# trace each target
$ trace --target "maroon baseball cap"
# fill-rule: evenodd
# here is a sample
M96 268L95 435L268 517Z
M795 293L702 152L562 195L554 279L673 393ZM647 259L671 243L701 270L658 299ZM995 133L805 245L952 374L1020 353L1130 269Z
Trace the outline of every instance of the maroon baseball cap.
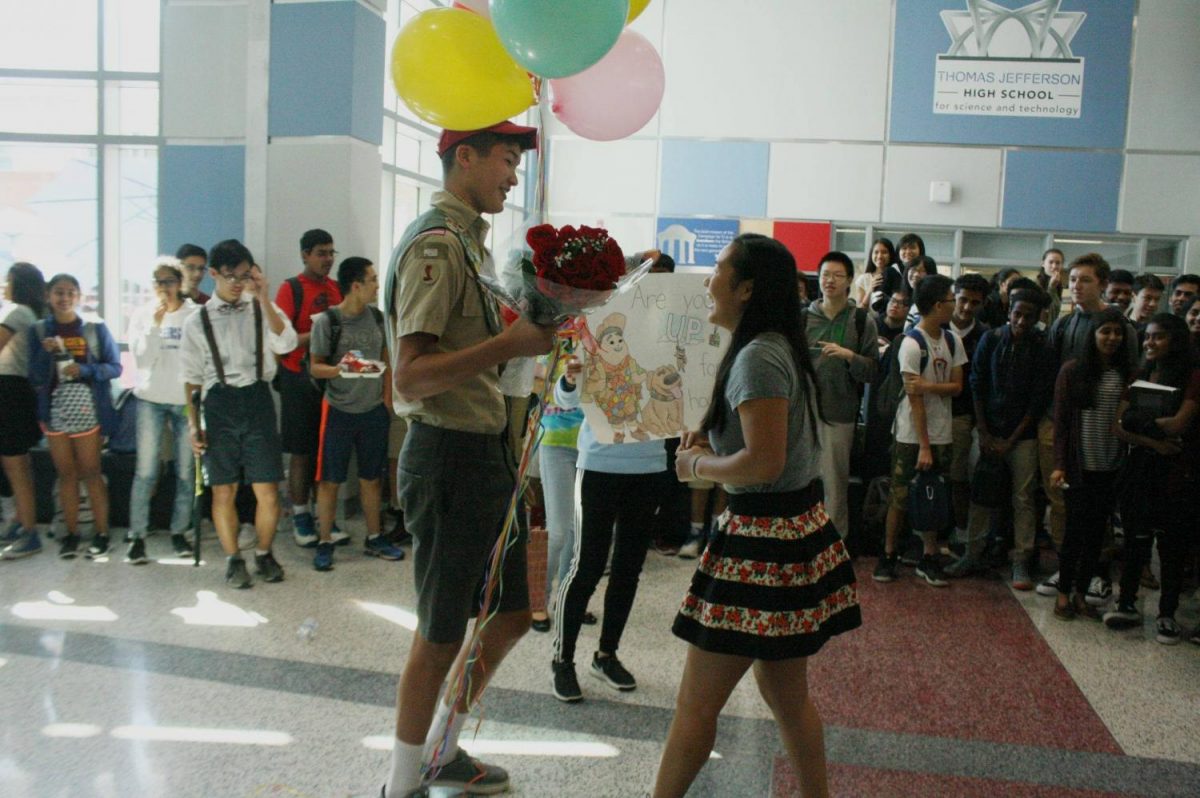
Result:
M437 153L439 157L459 143L470 137L483 132L491 132L519 137L522 150L537 149L538 145L537 128L518 125L508 121L504 121L488 127L474 130L463 131L457 130L443 130L438 144Z

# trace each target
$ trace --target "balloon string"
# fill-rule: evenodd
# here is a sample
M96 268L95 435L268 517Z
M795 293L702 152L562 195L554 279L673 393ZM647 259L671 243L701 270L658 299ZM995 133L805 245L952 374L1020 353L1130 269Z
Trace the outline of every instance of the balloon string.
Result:
M498 538L489 556L487 575L482 592L481 607L471 639L467 646L467 655L449 677L448 686L451 696L450 706L464 706L469 712L479 703L485 688L475 689L472 676L476 663L485 668L481 658L483 652L482 633L499 610L499 597L503 595L503 566L509 552L519 541L517 514L528 486L527 471L534 455L538 449L544 432L541 426L542 415L554 387L554 376L562 359L566 356L566 338L560 335L556 339L536 403L528 415L521 455L518 461L514 486ZM442 729L440 741L432 753L431 762L438 762L449 743L450 721L454 713L448 713L446 726ZM435 778L440 767L431 765L426 775L427 779ZM482 712L475 726L476 734L482 719Z

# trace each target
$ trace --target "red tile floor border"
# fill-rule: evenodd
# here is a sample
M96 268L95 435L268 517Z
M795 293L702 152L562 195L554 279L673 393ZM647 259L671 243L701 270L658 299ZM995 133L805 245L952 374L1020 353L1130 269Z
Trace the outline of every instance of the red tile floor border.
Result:
M1008 781L868 768L834 764L829 767L830 795L839 798L1091 798L1121 798L1121 794L1117 793L1073 789ZM775 776L771 794L773 798L789 798L800 795L799 785L785 759L780 757L776 761Z
M870 577L876 560L863 557L855 563L864 626L832 640L810 663L809 681L812 694L826 725L1092 752L1119 754L1124 753L1002 580L956 580L947 588L935 588L918 581L912 568L902 567L900 579L890 584L875 583Z

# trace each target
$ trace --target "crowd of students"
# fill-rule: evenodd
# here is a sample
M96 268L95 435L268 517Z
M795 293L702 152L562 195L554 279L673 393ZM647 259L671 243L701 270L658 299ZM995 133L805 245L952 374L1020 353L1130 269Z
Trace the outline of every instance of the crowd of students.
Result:
M988 552L1006 545L1012 588L1056 597L1056 618L1092 617L1117 630L1142 624L1135 601L1139 585L1159 586L1148 566L1154 541L1158 539L1162 593L1155 626L1156 641L1170 645L1185 637L1175 618L1186 567L1195 562L1197 535L1185 503L1200 474L1200 424L1195 417L1200 399L1198 275L1178 275L1167 288L1157 276L1112 269L1100 254L1084 254L1067 265L1060 249L1047 250L1036 282L1011 269L1000 270L991 281L970 273L953 280L938 274L919 237L906 234L897 251L886 238L873 243L866 273L855 280L852 261L840 252L829 252L819 263L820 300L809 305L810 330L823 396L859 393L867 426L864 477L890 444L889 495L882 550L873 578L882 583L897 580L902 562L908 487L917 471L932 471L949 484L956 555L948 564L939 554L938 529L916 529L921 549L911 555L917 577L934 587L985 570ZM1036 585L1039 485L1049 511L1047 529L1060 569ZM821 471L832 514L849 478L850 439L842 437L843 461L826 460ZM1120 589L1113 607L1112 573L1117 559L1121 564ZM827 412L825 436L848 435ZM1072 310L1062 314L1063 294L1069 295ZM1158 310L1166 291L1169 308ZM1189 639L1200 644L1200 628Z
M363 257L344 258L331 280L335 251L330 233L314 228L300 238L301 274L286 281L271 302L269 283L248 249L236 240L221 241L208 251L189 243L173 257L160 258L153 271L153 298L131 315L126 337L136 370L136 467L131 491L125 561L137 565L149 562L146 545L152 498L159 483L164 435L169 429L173 443L174 499L169 527L172 553L190 557L197 516L194 464L203 461L204 482L211 490L211 517L227 559L226 580L232 587L248 588L254 583L241 551L253 548L255 570L262 581L279 582L285 574L271 551L280 513L279 487L286 452L293 538L299 546L315 549L313 565L318 572L332 570L335 546L351 542L334 521L338 493L355 454L366 532L364 554L386 560L403 560L406 536L400 521L389 535L383 533L384 489L389 456L395 458L404 424L391 413L389 361L381 313L373 307L380 286L374 265ZM18 262L9 269L0 328L0 384L9 405L0 422L0 454L15 510L3 527L0 559L19 559L42 551L29 452L44 438L55 467L64 531L57 543L60 558L99 558L110 553L110 500L101 467L102 444L117 428L112 383L123 374L119 350L105 322L80 313L80 286L73 276L59 273L47 281L35 265ZM94 531L85 548L80 535L80 485L86 486ZM211 297L199 289L207 272L216 287ZM283 424L278 426L272 385L278 390Z

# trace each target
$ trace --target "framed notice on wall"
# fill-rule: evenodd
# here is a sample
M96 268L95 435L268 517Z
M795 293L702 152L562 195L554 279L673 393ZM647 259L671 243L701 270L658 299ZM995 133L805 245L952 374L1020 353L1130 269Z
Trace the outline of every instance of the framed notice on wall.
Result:
M895 141L1119 148L1124 146L1134 11L1134 0L1079 1L1075 0L898 0L895 28L890 140Z

